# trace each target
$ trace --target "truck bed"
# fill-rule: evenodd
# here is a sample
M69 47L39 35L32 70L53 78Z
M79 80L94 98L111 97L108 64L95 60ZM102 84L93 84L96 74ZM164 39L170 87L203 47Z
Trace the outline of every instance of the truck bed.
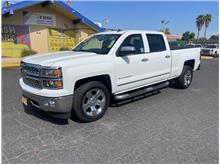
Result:
M190 49L199 48L197 47L184 47L174 46L170 46L170 50L177 50L186 49Z
M196 70L198 67L200 63L200 48L171 48L172 60L171 75L172 77L179 76L181 73L182 69L181 65L182 66L185 64L182 62L186 61L188 61L190 60L194 61L194 69L192 70Z

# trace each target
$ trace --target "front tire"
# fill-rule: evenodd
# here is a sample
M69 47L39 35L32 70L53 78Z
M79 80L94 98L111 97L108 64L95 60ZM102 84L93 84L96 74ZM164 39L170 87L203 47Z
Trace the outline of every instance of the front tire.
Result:
M189 87L191 85L193 77L193 71L191 67L187 65L186 64L183 68L181 75L176 79L175 80L176 87L180 89L185 89Z
M107 109L109 105L110 100L110 96L109 91L105 85L101 83L96 81L91 81L93 82L88 82L84 84L79 87L74 91L73 102L73 110L72 114L77 117L80 121L85 122L90 122L95 121L99 119L104 116L105 112Z

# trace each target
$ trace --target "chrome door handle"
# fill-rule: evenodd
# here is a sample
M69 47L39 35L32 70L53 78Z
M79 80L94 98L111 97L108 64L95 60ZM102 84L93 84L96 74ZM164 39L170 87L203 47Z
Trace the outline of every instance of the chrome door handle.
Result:
M166 55L165 58L170 58L170 55Z
M148 61L148 58L144 58L140 61L144 62Z

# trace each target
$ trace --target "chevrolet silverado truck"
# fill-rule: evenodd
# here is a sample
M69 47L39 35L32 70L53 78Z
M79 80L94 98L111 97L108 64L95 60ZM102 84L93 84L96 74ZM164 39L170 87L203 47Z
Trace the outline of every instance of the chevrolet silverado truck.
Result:
M100 119L105 113L109 105L111 100L116 101L121 101L129 98L161 89L168 86L171 80L178 88L185 89L189 87L193 78L193 72L199 68L200 64L200 48L190 48L174 49L170 48L169 44L164 34L160 32L146 31L113 31L109 32L104 32L95 34L83 41L70 51L54 52L43 54L39 54L23 58L21 62L21 72L20 85L22 89L22 102L25 107L29 107L38 108L57 118L68 119L72 114L80 120L84 122L90 122Z

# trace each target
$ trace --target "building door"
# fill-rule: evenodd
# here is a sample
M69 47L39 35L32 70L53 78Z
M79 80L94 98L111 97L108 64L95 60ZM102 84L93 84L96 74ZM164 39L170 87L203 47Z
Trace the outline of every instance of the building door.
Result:
M29 26L30 30L30 36L31 44L31 48L39 53L49 52L48 51L48 43L47 28L45 26L31 25Z

